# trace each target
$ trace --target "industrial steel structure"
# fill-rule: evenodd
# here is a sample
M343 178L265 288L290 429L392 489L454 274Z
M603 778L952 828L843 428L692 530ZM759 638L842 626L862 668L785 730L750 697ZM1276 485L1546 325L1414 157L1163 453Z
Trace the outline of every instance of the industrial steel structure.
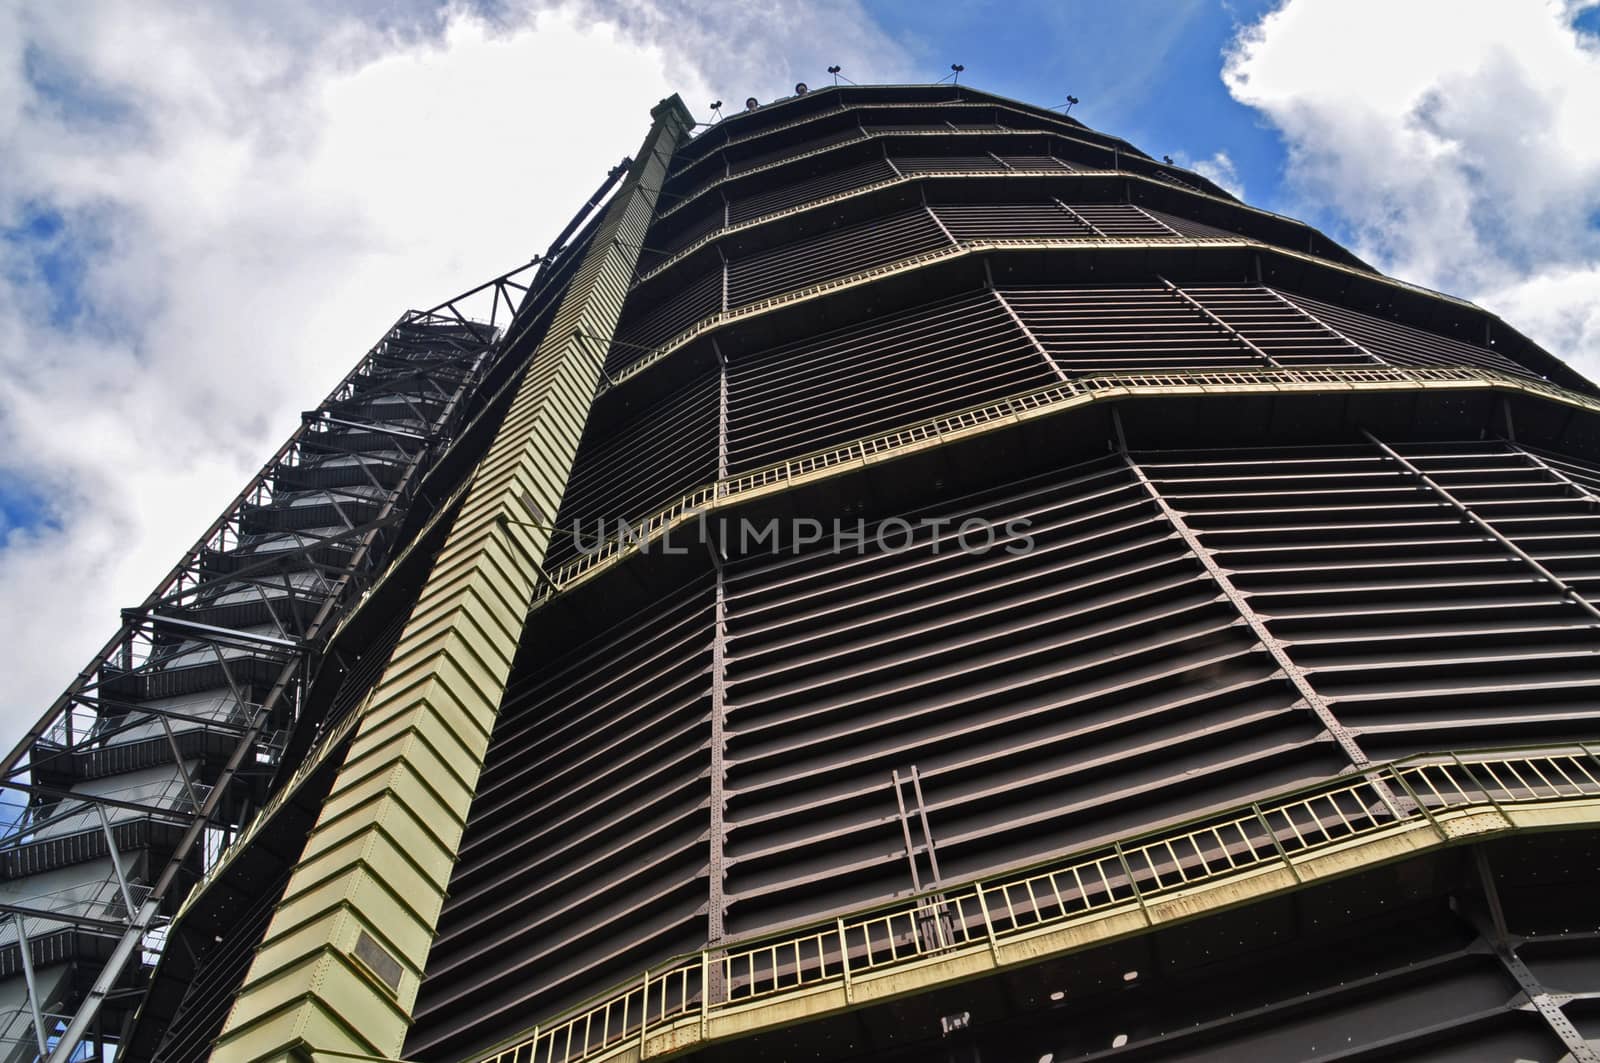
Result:
M1600 1060L1600 389L1483 309L1382 275L1326 237L1063 115L957 86L840 86L795 96L698 129L676 97L656 107L648 134L539 260L430 311L407 314L302 426L16 749L3 780L27 805L0 843L7 1058L362 1059L536 1063L645 1059Z

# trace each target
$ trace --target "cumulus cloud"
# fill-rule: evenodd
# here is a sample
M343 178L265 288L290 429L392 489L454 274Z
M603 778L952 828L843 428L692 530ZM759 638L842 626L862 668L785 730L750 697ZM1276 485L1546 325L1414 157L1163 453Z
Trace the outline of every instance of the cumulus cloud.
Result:
M639 146L654 102L677 90L697 112L715 95L772 97L837 60L889 81L903 72L906 60L851 0L734 5L710 19L677 0L599 0L444 7L402 0L381 7L308 3L195 5L40 0L0 10L0 291L0 482L44 503L34 518L0 528L0 635L8 671L0 729L12 733L38 714L115 626L118 607L138 601L289 431L405 308L432 305L540 252L616 161Z
M1289 0L1241 33L1226 60L1223 78L1234 98L1259 110L1281 131L1289 149L1287 180L1301 201L1297 209L1346 233L1359 253L1401 277L1478 300L1591 373L1600 368L1600 344L1592 309L1600 288L1600 115L1600 40L1577 29L1574 20L1593 3L1505 3L1493 0Z
M1600 370L1600 265L1558 266L1543 270L1507 286L1482 292L1478 298L1485 305L1493 308L1508 321L1536 333L1549 348L1556 352L1575 352L1581 356L1590 375Z
M1242 200L1246 198L1246 189L1233 160L1227 152L1220 149L1208 157L1201 159L1194 159L1181 152L1174 158L1178 165L1192 170L1209 179L1229 193Z

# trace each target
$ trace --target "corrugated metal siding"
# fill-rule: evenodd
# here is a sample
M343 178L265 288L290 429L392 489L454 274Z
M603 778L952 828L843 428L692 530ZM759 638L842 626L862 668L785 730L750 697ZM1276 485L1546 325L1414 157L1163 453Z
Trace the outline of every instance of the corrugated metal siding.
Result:
M873 158L770 189L733 198L729 204L729 220L736 224L767 214L820 199L893 177L895 172L883 158Z
M927 515L948 519L936 553L926 529L904 553L880 549L747 563L729 575L729 927L737 933L906 890L913 886L892 776L918 770L942 874L960 876L1329 770L1335 762L1316 742L1318 728L1280 679L1124 466L1109 460ZM1029 521L1036 548L1019 556L999 547L981 556L961 551L955 529L971 518Z
M1529 565L1459 516L1446 501L1371 445L1271 451L1161 453L1141 456L1141 464L1252 599L1342 722L1361 731L1368 753L1381 759L1419 751L1509 744L1536 736L1591 737L1600 732L1600 657L1593 648L1594 618L1540 578ZM1600 518L1594 501L1541 467L1539 459L1509 443L1404 444L1395 448L1513 542L1594 599L1600 599Z
M729 261L729 305L737 306L836 277L846 276L941 246L949 246L949 241L925 208L912 208Z
M568 532L578 525L588 543L615 533L617 520L632 521L718 476L718 373L704 374L661 401L613 427L597 428L592 421L581 443L556 522L560 532L552 539L548 563L554 568L574 558L578 548Z
M1333 328L1338 330L1391 364L1407 366L1451 365L1473 365L1526 376L1537 375L1497 351L1348 308L1337 306L1294 293L1285 291L1285 296Z
M532 1015L551 1013L672 953L696 947L705 940L712 597L704 581L569 655L550 660L535 651L521 662L498 719L429 962L429 982L415 1014L426 1043L412 1042L408 1050L423 1051L440 1042L482 1040L485 1031L519 1028Z
M730 469L738 471L1012 392L1048 383L1054 378L1042 359L992 294L980 294L931 305L860 326L840 330L729 360L729 431Z

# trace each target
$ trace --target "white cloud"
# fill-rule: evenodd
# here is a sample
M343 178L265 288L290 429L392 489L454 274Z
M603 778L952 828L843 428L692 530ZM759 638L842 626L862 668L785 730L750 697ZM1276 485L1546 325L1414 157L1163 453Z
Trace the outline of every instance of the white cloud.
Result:
M1540 271L1509 286L1480 293L1478 300L1494 310L1510 323L1537 337L1554 352L1579 352L1585 364L1581 366L1593 376L1600 367L1600 263L1584 266L1559 266Z
M835 60L889 79L903 72L904 59L851 0L811 5L731 5L710 18L676 0L500 5L491 12L391 3L381 23L311 3L204 5L40 1L0 7L0 231L59 216L64 230L53 240L78 256L80 304L56 307L38 242L0 242L0 470L31 476L50 496L52 523L8 531L0 552L0 640L8 667L0 730L13 733L45 707L115 626L117 607L137 602L320 397L405 308L431 305L540 252L614 163L640 144L654 102L676 90L698 112L716 94L774 96ZM824 58L819 41L846 45Z
M1480 301L1587 371L1600 370L1600 344L1590 308L1600 296L1600 136L1600 41L1574 30L1573 21L1586 4L1453 0L1290 0L1241 34L1225 64L1224 81L1236 99L1260 110L1283 134L1289 147L1288 178L1305 214L1344 223L1358 252L1396 275Z
M1220 149L1208 157L1201 159L1194 159L1181 152L1175 157L1176 164L1192 170L1209 179L1242 201L1246 198L1246 190L1235 164L1229 154L1224 150Z

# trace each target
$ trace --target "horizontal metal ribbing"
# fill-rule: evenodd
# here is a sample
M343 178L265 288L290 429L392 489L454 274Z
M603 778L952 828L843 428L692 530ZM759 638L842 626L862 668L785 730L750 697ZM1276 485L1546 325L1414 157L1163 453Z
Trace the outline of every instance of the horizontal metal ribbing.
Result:
M937 860L943 874L961 876L1098 838L1108 815L1134 823L1165 799L1177 763L1185 764L1184 789L1199 807L1274 788L1271 782L1331 774L1340 766L1295 698L1119 462L1100 458L917 511L903 543L742 558L727 566L730 861L727 882L729 932L745 934L899 894L909 883L904 832L896 829L894 774L918 766L921 811L939 825ZM991 550L962 550L964 526L1027 529L1027 545L1009 540ZM1200 730L1211 756L1202 766L1190 759Z
M1405 457L1367 430L1362 434L1389 459L1397 463L1460 515L1461 519L1478 528L1532 569L1544 580L1557 589L1565 597L1596 620L1600 622L1600 609L1568 582L1557 575L1469 506L1460 501L1453 493Z
M1122 458L1152 500L1183 541L1193 559L1197 561L1250 629L1260 645L1269 653L1280 671L1293 687L1300 699L1338 744L1354 767L1364 767L1370 762L1353 733L1338 720L1327 700L1310 681L1306 671L1290 656L1288 643L1274 635L1263 618L1234 583L1230 575L1206 546L1184 516L1171 502L1130 452L1118 416L1116 428ZM1380 789L1384 801L1393 802L1389 791Z
M944 262L990 252L1040 250L1087 250L1097 248L1221 248L1267 251L1375 283L1460 303L1461 301L1382 276L1367 273L1307 254L1290 250L1242 237L1188 237L1153 240L1141 238L1051 239L994 239L968 242L925 252L868 270L842 276L704 317L612 375L612 382L601 390L619 385L697 339L722 327L784 307L826 296L834 292Z
M936 108L941 111L948 110L983 109L1017 114L1030 119L1048 121L1048 116L999 102L973 102L951 101L927 102L869 102L847 103L842 101L840 106L789 122L767 127L744 136L730 138L671 173L673 179L684 175L729 148L762 139L770 135L811 124L843 114L865 110L903 110ZM1121 139L1104 136L1108 144L1100 145L1091 140L1083 140L1081 134L1092 131L1073 123L1058 121L1049 125L1021 131L1040 132L1061 132L1085 143L1108 148L1111 142L1127 145Z
M1520 560L1518 550L1536 558L1570 585L1593 591L1600 554L1600 515L1517 443L1493 439L1396 443L1393 450L1502 530L1512 549L1464 520L1402 465L1365 441L1343 440L1313 444L1148 450L1138 456L1151 481L1171 501L1313 684L1376 760L1389 760L1430 746L1512 741L1532 726L1592 730L1595 718L1587 693L1600 678L1593 617Z
M430 1059L446 1045L484 1041L515 1028L524 1009L557 1010L639 969L619 940L650 941L655 955L670 955L705 942L707 785L712 607L710 580L702 579L660 602L646 623L595 641L569 657L542 660L508 690L488 753L428 964L428 983L420 1000L407 1055Z
M1343 336L1349 341L1367 351L1380 356L1403 349L1415 365L1481 365L1487 368L1505 370L1517 366L1513 360L1488 346L1472 344L1378 317L1373 313L1339 307L1298 294L1290 294L1284 297L1298 309L1317 319L1319 323Z
M871 142L883 138L926 137L945 137L971 135L981 132L976 130L945 129L906 129L878 132L864 132L857 136L832 142L809 150L800 145L795 154L733 174L721 176L695 188L658 217L664 219L674 216L701 196L730 182L747 178L751 175L786 166L803 159L811 158L852 145ZM1089 148L1097 152L1110 152L1105 147L1049 130L1014 130L993 129L981 131L984 136L1006 138L1048 137ZM1239 201L1215 195L1185 184L1179 184L1193 194L1233 206L1240 206ZM1283 217L1255 208L1246 208L1276 217ZM1143 158L1123 153L1124 158ZM1152 165L1159 171L1159 164Z
M664 498L692 488L717 475L718 374L708 372L654 406L645 409L609 433L586 432L573 465L573 471L556 517L557 527L570 528L612 516L630 517L647 512ZM570 536L557 536L551 543L548 565L559 565L571 559L577 546Z
M780 489L924 445L1097 401L1139 395L1209 393L1336 391L1474 387L1525 393L1591 412L1600 412L1600 400L1536 380L1474 368L1454 368L1342 367L1325 369L1236 370L1118 374L1078 378L782 462L725 479L689 493L633 525L637 537L625 544L614 539L551 574L555 589L563 592L677 527L687 525L721 505L731 504L754 492ZM549 589L535 602L536 608L551 596Z
M729 391L728 434L730 466L737 471L758 467L787 454L805 453L952 408L960 408L1050 382L1054 375L1032 349L1027 337L992 295L974 293L730 360L727 371Z
M641 273L634 282L635 288L654 279L696 252L729 236L763 227L779 220L800 215L888 188L923 180L958 180L972 177L1032 179L1043 178L1119 178L1155 184L1162 184L1152 176L1124 170L1087 167L1064 162L1056 168L1006 166L998 164L978 170L941 167L937 158L926 166L868 182L849 190L834 192L729 224L715 227L694 238L692 242ZM1129 235L1188 237L1226 234L1221 229L1184 220L1180 226L1161 212L1131 206L1149 220L1149 224L1133 226L1129 232L1112 231L1101 234L1111 236ZM1223 201L1232 208L1305 229L1302 223L1234 201Z
M899 993L917 992L999 968L1195 917L1248 896L1263 897L1295 889L1308 879L1343 874L1473 838L1550 826L1584 826L1600 821L1600 760L1584 746L1566 746L1489 753L1426 755L1386 764L1359 780L1333 780L971 883L949 884L905 900L675 958L577 1008L547 1020L478 1059L488 1063L590 1063L635 1051L643 1056L792 1022L791 1001L808 997L808 1014L851 1007L860 983L897 972L919 972L901 979ZM1397 814L1381 800L1379 785L1411 795L1414 806ZM1091 936L1068 932L1091 923L1104 928ZM815 996L832 987L826 1004Z
M841 136L825 138L822 143L812 146L802 143L785 152L781 157L717 176L698 185L660 214L661 219L671 217L701 196L726 184L848 146L885 138L934 136L941 137L972 135L1031 138L1048 137L1099 153L1115 156L1111 149L1053 130L1012 130L993 128L962 130L945 126L934 128L883 128L874 130L861 127L854 131L841 131Z
M1241 249L1264 246L1245 238L1198 240L1192 238L1176 239L1158 244L1144 239L1098 238L1091 240L1023 239L973 241L926 251L869 269L836 277L704 317L686 329L613 374L613 388L704 335L725 326L780 308L822 297L839 290L873 282L881 278L911 271L935 264L998 250L1092 249L1096 247L1221 246Z
M728 261L729 301L731 311L831 279L841 267L853 272L863 272L951 244L927 211L917 206L857 224L845 226Z

